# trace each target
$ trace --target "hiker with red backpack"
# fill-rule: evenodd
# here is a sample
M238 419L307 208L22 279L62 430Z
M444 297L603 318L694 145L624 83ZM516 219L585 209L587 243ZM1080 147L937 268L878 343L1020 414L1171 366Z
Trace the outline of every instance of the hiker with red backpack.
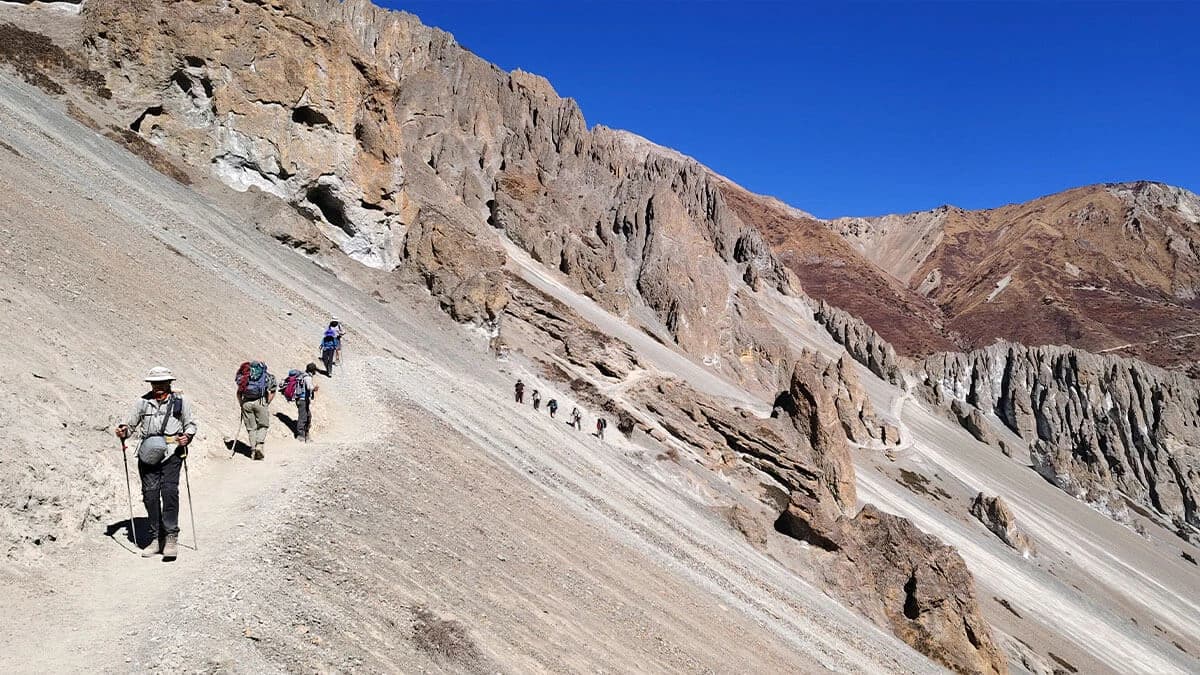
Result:
M315 363L309 363L304 371L290 370L284 382L283 391L286 400L293 402L297 405L297 417L295 437L305 442L309 441L309 434L311 426L311 402L315 399L319 386L314 381L313 375L318 371Z
M270 423L269 406L273 399L277 390L276 378L269 372L266 364L260 361L243 362L237 372L235 379L237 386L237 397L241 410L243 423L249 437L253 460L260 460L264 458L263 448Z
M172 389L173 375L166 367L154 367L144 379L152 389L138 400L126 421L115 428L115 435L122 440L122 452L125 448L124 441L137 432L141 438L137 451L138 471L141 480L143 501L149 520L151 537L142 552L142 558L161 554L166 561L177 557L180 470L186 456L187 448L197 432L197 425L190 402ZM131 532L136 540L131 521Z

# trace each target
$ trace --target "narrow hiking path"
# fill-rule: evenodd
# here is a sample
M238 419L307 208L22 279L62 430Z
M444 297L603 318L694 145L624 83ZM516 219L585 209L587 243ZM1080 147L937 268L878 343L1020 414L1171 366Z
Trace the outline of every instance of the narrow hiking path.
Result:
M1102 354L1125 350L1134 347L1151 345L1200 336L1200 332L1190 332L1177 335L1165 337L1148 341L1128 343L1099 350L1095 353Z
M5 613L26 618L20 625L3 624L3 671L8 672L78 672L118 669L135 657L139 646L157 640L153 615L173 606L192 579L217 574L237 575L243 572L222 564L235 551L251 547L266 535L258 524L290 498L289 488L310 475L344 443L372 441L371 424L362 424L348 410L374 417L359 366L350 355L333 379L318 375L321 395L314 403L314 442L304 443L291 439L286 426L273 415L279 412L294 418L295 407L278 395L272 407L272 429L266 445L266 460L256 462L228 450L218 421L202 427L191 457L204 456L199 469L189 466L196 530L192 531L186 489L181 478L180 556L170 563L157 557L144 560L128 537L125 518L110 526L111 537L98 530L82 544L65 571L41 582L35 577L11 590L5 602ZM139 528L145 527L145 511L141 504L136 469L131 467L135 514ZM119 463L122 459L114 452L104 458ZM228 417L232 421L237 414L231 403Z

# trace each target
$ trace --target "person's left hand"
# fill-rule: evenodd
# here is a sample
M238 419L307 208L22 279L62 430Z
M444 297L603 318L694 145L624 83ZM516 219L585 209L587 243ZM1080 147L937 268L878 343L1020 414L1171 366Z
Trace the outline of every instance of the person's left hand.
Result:
M178 446L182 447L186 447L190 443L192 436L189 434L184 433L176 436Z

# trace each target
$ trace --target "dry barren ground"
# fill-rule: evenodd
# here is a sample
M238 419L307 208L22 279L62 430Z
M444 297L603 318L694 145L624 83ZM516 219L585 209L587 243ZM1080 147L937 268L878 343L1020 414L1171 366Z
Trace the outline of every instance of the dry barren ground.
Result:
M451 323L423 298L382 303L338 281L329 273L77 123L29 87L0 74L0 176L10 196L0 208L5 265L0 273L0 313L6 326L22 326L0 365L20 384L0 396L9 557L0 573L9 592L0 625L0 669L8 672L185 669L257 672L276 670L675 670L924 671L933 668L921 657L753 549L686 491L651 455L619 438L604 443L508 401L513 376L526 373L519 360L503 365L486 355L484 337ZM123 540L124 480L108 427L140 390L140 374L154 362L172 366L199 409L203 431L191 458L200 551L185 550L173 565L136 558ZM263 465L229 457L220 440L234 427L229 381L235 363L255 355L281 368L310 359L309 343L330 311L351 326L347 370L331 381L318 405L317 443L299 447L277 423Z

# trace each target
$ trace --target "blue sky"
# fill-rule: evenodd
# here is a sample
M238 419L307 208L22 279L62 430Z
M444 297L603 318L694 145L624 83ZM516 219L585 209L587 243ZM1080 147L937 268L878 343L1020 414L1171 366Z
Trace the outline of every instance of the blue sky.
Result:
M624 128L690 155L738 183L824 217L913 211L949 203L968 208L993 207L1091 183L1149 178L1200 191L1200 7L1200 2L1154 3L979 2L898 3L680 2L476 2L465 0L383 0L454 34L461 45L505 69L520 68L547 76L560 94L577 99L589 124Z

